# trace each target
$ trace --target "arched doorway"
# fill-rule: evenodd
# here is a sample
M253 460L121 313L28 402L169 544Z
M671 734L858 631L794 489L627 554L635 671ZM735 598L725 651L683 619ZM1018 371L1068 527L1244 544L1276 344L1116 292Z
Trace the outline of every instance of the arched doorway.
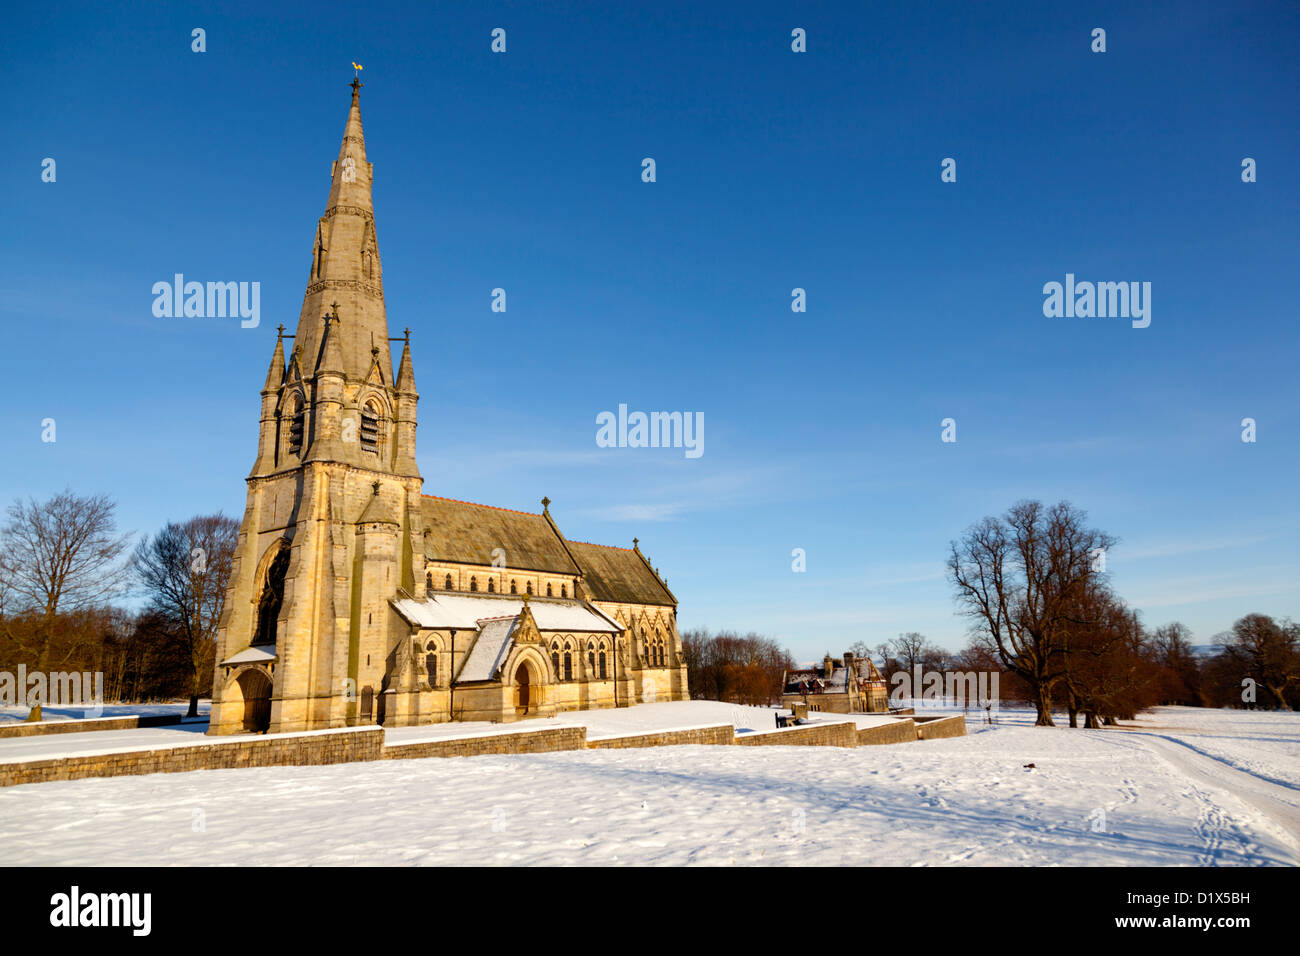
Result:
M523 716L529 713L531 707L535 709L536 703L532 698L534 692L531 685L530 669L527 663L521 663L515 673L515 708L517 716Z
M268 676L260 669L253 668L244 671L237 680L244 703L243 729L252 732L263 732L269 729L271 710L271 701L272 683Z

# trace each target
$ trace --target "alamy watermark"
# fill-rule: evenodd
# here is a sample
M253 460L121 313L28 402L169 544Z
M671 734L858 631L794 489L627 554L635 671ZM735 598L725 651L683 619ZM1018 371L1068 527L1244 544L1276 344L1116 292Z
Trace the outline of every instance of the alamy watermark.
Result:
M911 671L901 670L891 675L890 705L895 708L904 706L906 701L912 701L914 707L923 709L943 707L950 702L956 706L971 707L996 711L999 705L999 683L1000 675L998 671L947 671L925 671L918 663Z
M0 707L32 707L43 705L84 709L86 718L98 717L103 714L103 672L53 672L48 674L38 671L28 672L25 665L19 664L16 674L0 670Z
M685 458L694 459L703 456L703 412L628 412L627 404L619 404L617 413L602 410L596 417L596 445L603 448L646 447L657 448L662 447L685 448Z
M185 282L183 274L175 274L172 282L160 281L153 284L152 293L155 297L152 314L157 318L184 317L211 318L240 317L242 328L256 328L260 322L260 282Z
M1076 281L1074 273L1066 273L1064 284L1054 281L1047 282L1042 289L1045 298L1042 308L1044 316L1051 318L1067 317L1072 318L1131 318L1132 328L1147 328L1151 321L1151 282L1106 282Z

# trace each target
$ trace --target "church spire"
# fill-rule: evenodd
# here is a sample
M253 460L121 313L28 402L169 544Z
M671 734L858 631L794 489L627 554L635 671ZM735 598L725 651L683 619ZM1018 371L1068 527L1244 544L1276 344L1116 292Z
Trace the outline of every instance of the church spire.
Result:
M371 343L379 347L378 359L386 381L392 381L392 365L372 197L373 168L367 156L360 109L360 81L353 80L351 102L339 151L331 170L331 183L324 214L316 226L309 276L295 339L305 362L313 362L321 353L325 328L323 317L336 300L345 319L330 332L338 338L342 361L340 370L349 381L363 380L372 365Z

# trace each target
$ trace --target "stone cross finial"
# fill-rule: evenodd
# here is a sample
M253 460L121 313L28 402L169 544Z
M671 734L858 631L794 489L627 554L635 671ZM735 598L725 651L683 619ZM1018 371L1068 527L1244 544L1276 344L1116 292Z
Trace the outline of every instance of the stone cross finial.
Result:
M541 501L544 509L544 513L548 513L549 504L551 503L549 497L544 497Z

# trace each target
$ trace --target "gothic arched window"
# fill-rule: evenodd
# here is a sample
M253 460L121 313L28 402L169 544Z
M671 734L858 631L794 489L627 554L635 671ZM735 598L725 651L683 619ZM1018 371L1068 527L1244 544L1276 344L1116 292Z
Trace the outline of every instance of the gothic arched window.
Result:
M566 641L563 657L563 679L567 681L572 680L573 676L572 644Z
M450 574L447 574L445 580L445 590L451 591L453 588L452 578Z
M533 589L531 581L526 584L526 590L527 594L531 596L533 593Z
M561 586L561 598L567 598L567 586L563 584Z
M366 402L361 409L360 432L360 443L363 451L374 454L378 454L381 440L380 426L382 417L379 409L374 402Z
M434 589L433 576L433 572L429 571L426 575L426 587L428 591Z
M546 589L546 597L552 597L552 585L548 582Z
M301 454L303 441L304 427L304 404L301 396L295 393L290 399L288 409L288 454L297 455Z
M557 678L561 675L560 665L559 644L554 642L551 646L551 659Z
M495 584L494 579L490 578L489 577L487 589L488 593L495 593Z
M589 642L587 646L587 653L589 670L589 674L594 676L596 669L596 661L594 644Z
M598 658L598 670L599 678L603 680L607 678L607 658L605 649L602 643Z
M476 577L472 576L470 582L470 592L477 592L478 589Z
M287 547L281 547L272 560L267 570L261 596L259 600L256 633L252 643L257 644L276 644L277 624L283 601L286 574L289 564L290 552Z
M517 586L516 582L512 579L510 586L510 594L517 594Z
M431 640L427 645L426 664L426 668L428 676L428 682L431 688L436 686L437 678L437 661L436 644Z

